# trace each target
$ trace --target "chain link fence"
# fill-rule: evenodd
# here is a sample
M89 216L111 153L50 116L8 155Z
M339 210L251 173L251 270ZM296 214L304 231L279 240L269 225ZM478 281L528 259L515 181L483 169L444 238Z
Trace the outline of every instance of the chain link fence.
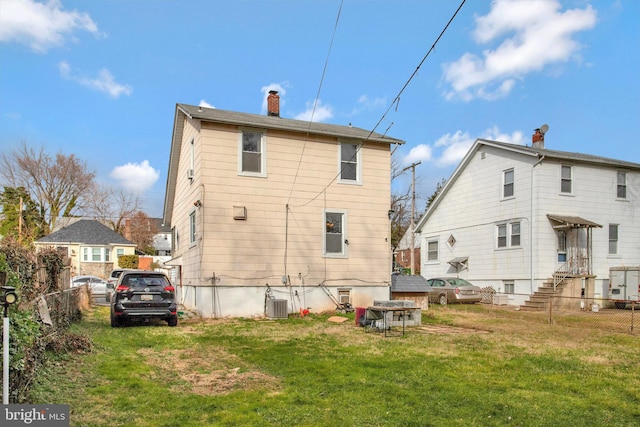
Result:
M586 328L594 328L617 333L626 333L636 335L640 334L640 301L629 301L623 304L618 300L574 297L549 295L545 301L535 308L524 305L513 305L513 299L527 300L531 295L507 294L500 294L483 289L483 302L495 306L519 310L530 314L528 318L551 324L569 327Z

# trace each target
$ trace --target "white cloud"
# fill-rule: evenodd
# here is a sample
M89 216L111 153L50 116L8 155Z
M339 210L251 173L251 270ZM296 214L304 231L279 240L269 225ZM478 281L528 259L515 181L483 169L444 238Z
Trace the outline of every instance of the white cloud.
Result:
M215 109L215 107L203 99L202 99L198 105L198 106L202 107Z
M483 44L494 42L499 44L496 48L483 50L481 57L472 53L465 53L455 62L443 64L444 79L452 88L444 94L447 99L457 98L467 101L476 98L492 100L507 96L513 88L518 80L530 73L543 70L546 65L579 59L580 44L572 38L575 33L593 28L596 22L596 12L589 4L583 9L573 9L562 12L560 3L556 0L494 0L491 4L491 10L487 15L476 17L476 29L473 34L476 41Z
M403 158L402 163L404 165L410 165L418 162L431 160L432 156L432 148L427 144L419 144L411 149L409 153Z
M330 119L334 116L333 107L326 105L322 105L322 101L318 98L317 102L312 101L306 102L306 110L301 113L297 114L294 118L298 120L317 122L322 122L326 120Z
M437 159L435 161L436 165L440 167L446 167L458 164L466 154L475 141L475 138L470 136L469 133L458 130L453 135L448 133L440 137L433 145L438 148L444 147Z
M420 144L411 149L408 155L403 158L403 164L407 165L418 161L431 162L438 167L444 168L452 166L457 166L467 153L475 141L478 137L470 135L469 133L459 130L452 134L447 133L436 140L432 145L426 144ZM503 132L496 126L481 132L479 138L515 144L524 145L525 143L524 133L521 131L515 131L510 134Z
M67 37L77 30L86 31L99 37L99 31L97 26L87 13L82 13L75 11L64 11L61 2L57 0L50 0L44 3L28 0L0 0L0 42L17 42L29 46L32 50L43 53L52 47L63 45Z
M117 180L124 187L133 193L140 194L148 189L159 179L160 173L149 165L148 160L144 160L141 164L133 163L128 163L124 165L115 167L110 174L111 178Z
M520 131L514 131L513 133L509 134L501 132L497 126L493 126L493 127L486 130L481 134L480 138L490 140L509 143L521 145L525 144L524 132Z
M131 86L118 83L114 80L114 77L108 69L101 69L95 78L90 78L80 75L73 75L70 65L64 61L59 64L59 69L62 77L71 80L78 82L80 85L106 93L113 98L117 98L122 95L131 95L133 90Z

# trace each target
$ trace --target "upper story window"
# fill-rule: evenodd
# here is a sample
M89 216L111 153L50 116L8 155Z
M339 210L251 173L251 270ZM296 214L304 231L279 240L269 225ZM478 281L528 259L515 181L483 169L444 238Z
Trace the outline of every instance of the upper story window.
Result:
M341 256L346 255L345 245L349 243L346 238L345 225L345 212L326 211L324 216L325 228L325 242L324 253L328 256Z
M572 166L562 165L561 168L561 193L572 194L572 180L573 170Z
M503 172L503 198L509 198L514 196L514 169L510 169Z
M609 224L609 252L608 250L609 255L617 255L618 253L618 241L619 225L617 224Z
M497 248L501 248L518 247L521 245L521 241L520 222L517 221L515 222L498 224L496 227L497 243L496 241Z
M627 172L618 171L617 174L617 198L624 199L628 198L627 197L626 174L626 173Z
M358 144L348 143L340 143L340 182L345 183L361 183L361 150L359 148Z
M239 146L239 173L242 175L266 177L266 138L264 132L253 130L241 130Z
M439 247L438 240L430 240L428 241L427 242L427 261L437 261L439 258Z

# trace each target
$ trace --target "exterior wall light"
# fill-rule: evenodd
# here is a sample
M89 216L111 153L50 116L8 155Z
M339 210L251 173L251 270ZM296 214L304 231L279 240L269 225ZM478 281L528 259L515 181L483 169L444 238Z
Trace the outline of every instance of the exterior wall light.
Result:
M5 309L5 318L6 316L6 310L8 306L13 304L17 302L18 298L14 287L8 286L2 286L0 294L0 303L4 305Z

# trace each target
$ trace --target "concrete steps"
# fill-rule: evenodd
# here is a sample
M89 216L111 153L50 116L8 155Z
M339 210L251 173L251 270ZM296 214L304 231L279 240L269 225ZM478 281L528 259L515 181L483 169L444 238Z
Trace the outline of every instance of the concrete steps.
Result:
M520 310L531 311L543 311L548 309L548 302L552 296L561 294L563 285L562 282L557 285L554 291L554 279L547 279L540 288L534 292L524 304L520 306Z

